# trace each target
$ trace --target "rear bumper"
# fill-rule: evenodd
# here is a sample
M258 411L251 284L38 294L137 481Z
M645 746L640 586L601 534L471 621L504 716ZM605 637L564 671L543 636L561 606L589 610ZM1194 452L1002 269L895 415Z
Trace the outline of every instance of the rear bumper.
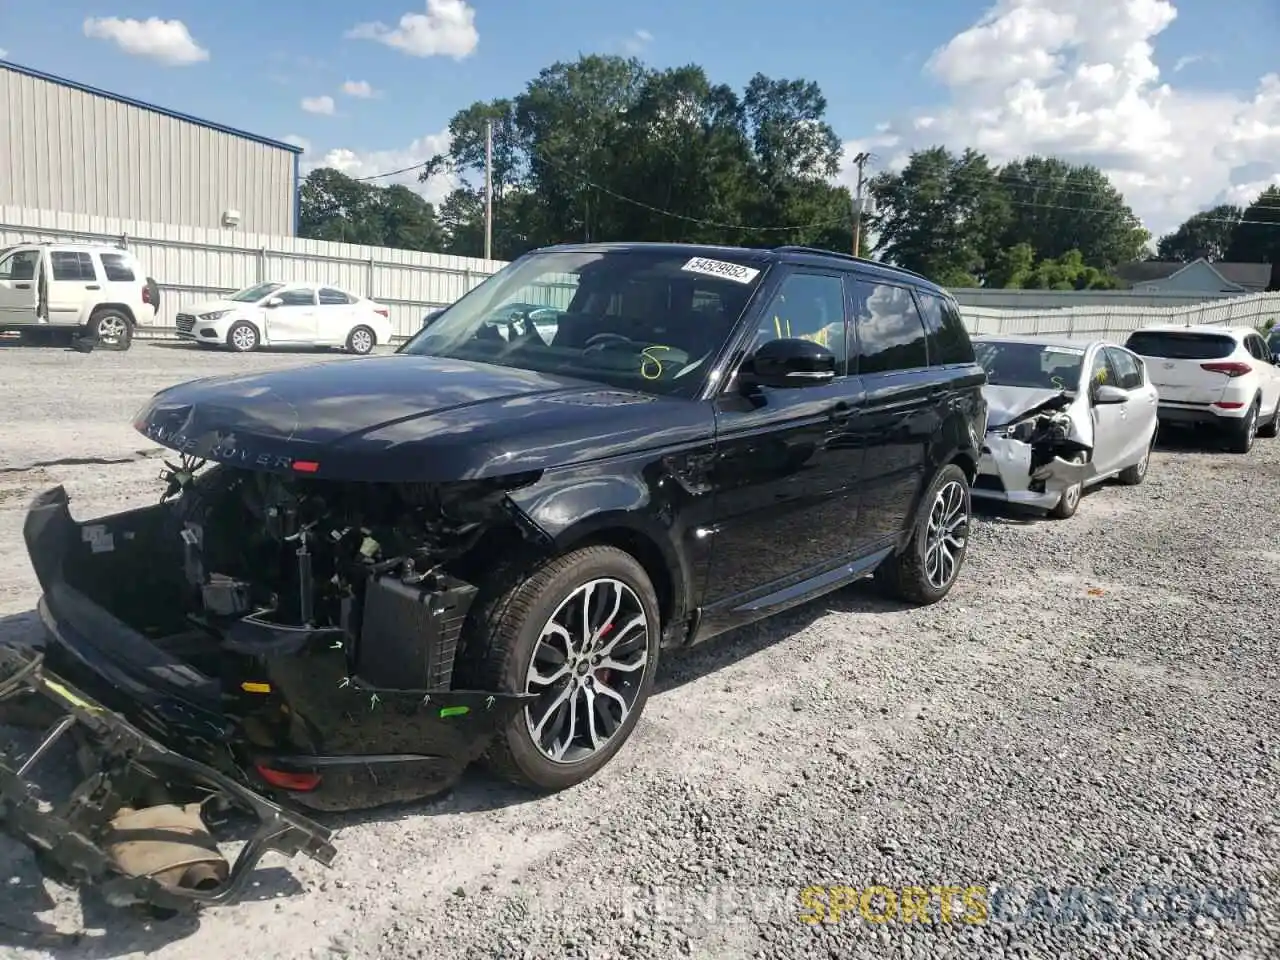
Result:
M57 716L41 742L23 760L0 753L0 824L6 832L37 852L43 861L74 882L100 885L109 901L118 905L142 903L178 910L194 906L226 904L238 900L262 856L272 850L290 857L301 853L327 866L335 856L330 830L276 804L210 766L170 750L57 675L46 671L41 653L0 646L0 706L28 705L36 697ZM119 849L125 840L117 823L123 809L133 806L147 787L177 783L212 795L257 820L258 827L217 886L191 887L165 881L162 872L140 873L123 865ZM34 775L55 745L74 731L81 733L98 766L60 804L43 803ZM134 845L162 846L175 840L155 830L148 837L127 839Z
M495 733L524 708L531 696L486 691L443 689L395 689L362 679L347 650L327 636L309 645L304 637L284 652L256 651L219 653L221 676L213 677L174 657L67 582L64 570L69 550L91 550L113 538L118 545L127 540L113 516L78 524L71 516L65 491L59 486L36 497L23 528L31 562L45 592L37 607L46 632L45 657L49 666L165 746L197 762L219 767L256 793L315 810L352 810L431 795L451 786L488 745ZM279 703L307 729L313 752L263 744L247 735L240 720L269 702ZM290 779L301 773L311 781L302 787Z
M1159 402L1156 414L1161 424L1180 426L1212 426L1224 421L1243 420L1248 411L1248 406L1243 406L1237 409L1225 409L1206 404L1176 404L1165 402Z

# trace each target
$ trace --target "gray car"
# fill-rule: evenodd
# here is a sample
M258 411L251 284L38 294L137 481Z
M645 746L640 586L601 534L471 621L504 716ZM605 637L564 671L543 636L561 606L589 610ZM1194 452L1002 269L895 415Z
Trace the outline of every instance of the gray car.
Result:
M975 336L976 357L987 373L988 428L972 496L1012 503L1065 519L1076 513L1084 489L1114 477L1131 486L1143 481L1156 435L1158 395L1141 358L1123 347L1100 340L1080 341L1048 336Z

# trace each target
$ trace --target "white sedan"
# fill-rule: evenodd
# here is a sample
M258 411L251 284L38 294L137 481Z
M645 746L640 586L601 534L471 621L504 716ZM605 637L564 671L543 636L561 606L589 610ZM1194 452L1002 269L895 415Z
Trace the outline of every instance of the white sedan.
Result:
M176 315L176 330L179 338L210 346L225 346L237 352L250 352L261 346L289 345L294 346L341 347L354 354L368 354L375 345L390 343L392 328L388 308L366 298L333 287L301 282L291 283L271 281L257 284L220 299L196 303Z

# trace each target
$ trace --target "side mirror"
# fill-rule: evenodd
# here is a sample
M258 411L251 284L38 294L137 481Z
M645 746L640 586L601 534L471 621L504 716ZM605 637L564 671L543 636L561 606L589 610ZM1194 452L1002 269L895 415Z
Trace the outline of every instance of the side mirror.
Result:
M423 317L421 328L426 328L436 320L444 311L443 307L429 312Z
M1111 384L1104 384L1097 387L1094 392L1093 397L1095 404L1101 405L1118 404L1126 402L1128 398L1127 392Z
M283 299L277 296L273 296L264 303L265 308L276 308L283 305Z
M814 342L798 338L783 338L769 341L760 346L754 354L743 363L739 373L739 381L744 386L760 385L776 388L812 387L827 383L835 378L837 363L835 356L830 350Z

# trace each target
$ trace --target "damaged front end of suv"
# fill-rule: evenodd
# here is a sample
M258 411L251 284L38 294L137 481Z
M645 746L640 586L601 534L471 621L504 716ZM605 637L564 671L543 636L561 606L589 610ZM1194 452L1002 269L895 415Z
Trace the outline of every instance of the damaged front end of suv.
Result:
M988 386L991 421L983 445L978 477L972 492L973 496L1000 500L1032 508L1048 510L1055 507L1067 491L1087 483L1095 475L1090 456L1093 446L1093 422L1072 391L1012 389Z

